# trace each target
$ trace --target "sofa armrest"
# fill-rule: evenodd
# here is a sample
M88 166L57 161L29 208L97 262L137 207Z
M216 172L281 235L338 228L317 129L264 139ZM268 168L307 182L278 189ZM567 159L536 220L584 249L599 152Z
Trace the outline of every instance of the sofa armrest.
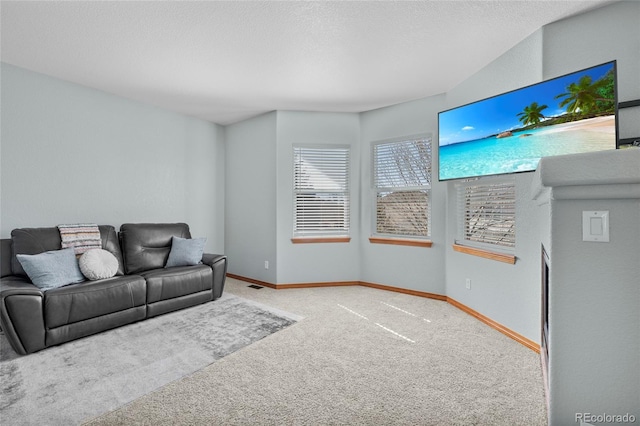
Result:
M214 280L212 289L213 295L213 300L218 299L222 295L226 278L227 266L227 257L223 255L211 254L207 253L203 254L202 263L211 267L213 271L213 276Z
M8 276L0 279L0 324L4 333L14 350L22 355L40 350L45 348L45 329L43 312L44 296L43 292L25 278L16 276Z

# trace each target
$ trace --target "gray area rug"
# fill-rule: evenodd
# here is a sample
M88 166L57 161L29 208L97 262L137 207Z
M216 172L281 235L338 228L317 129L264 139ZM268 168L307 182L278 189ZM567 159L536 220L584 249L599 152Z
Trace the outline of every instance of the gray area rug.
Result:
M0 335L0 384L2 391L0 402L0 422L4 425L73 425L119 407L180 378L199 370L221 358L284 328L298 321L301 317L226 293L218 300L122 327L25 356L17 355L9 345L4 335Z

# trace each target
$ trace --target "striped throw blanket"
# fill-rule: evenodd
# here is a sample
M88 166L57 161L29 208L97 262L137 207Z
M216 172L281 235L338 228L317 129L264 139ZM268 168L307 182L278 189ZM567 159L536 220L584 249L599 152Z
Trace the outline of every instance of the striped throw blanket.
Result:
M76 255L79 256L90 249L102 248L102 243L99 229L97 224L84 224L68 224L58 225L62 243L62 249L66 248L73 247Z

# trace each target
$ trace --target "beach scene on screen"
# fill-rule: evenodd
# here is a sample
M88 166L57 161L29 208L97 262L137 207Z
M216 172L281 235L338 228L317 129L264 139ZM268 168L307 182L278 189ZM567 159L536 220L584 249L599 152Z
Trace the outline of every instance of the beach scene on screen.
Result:
M611 62L446 111L439 113L439 176L441 180L530 171L535 170L541 157L612 149L616 148L616 124L615 63Z

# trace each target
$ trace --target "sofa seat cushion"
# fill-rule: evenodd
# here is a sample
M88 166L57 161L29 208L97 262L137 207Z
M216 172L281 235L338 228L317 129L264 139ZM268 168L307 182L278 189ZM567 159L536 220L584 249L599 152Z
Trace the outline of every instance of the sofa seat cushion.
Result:
M146 299L146 281L140 276L134 275L130 276L120 276L108 279L70 285L50 290L45 293L45 303L44 310L46 327L49 329L109 314L139 306L144 306Z
M157 269L139 274L147 280L147 302L148 304L177 297L212 289L213 281L213 271L210 266L202 265L197 265L193 266L187 266Z

